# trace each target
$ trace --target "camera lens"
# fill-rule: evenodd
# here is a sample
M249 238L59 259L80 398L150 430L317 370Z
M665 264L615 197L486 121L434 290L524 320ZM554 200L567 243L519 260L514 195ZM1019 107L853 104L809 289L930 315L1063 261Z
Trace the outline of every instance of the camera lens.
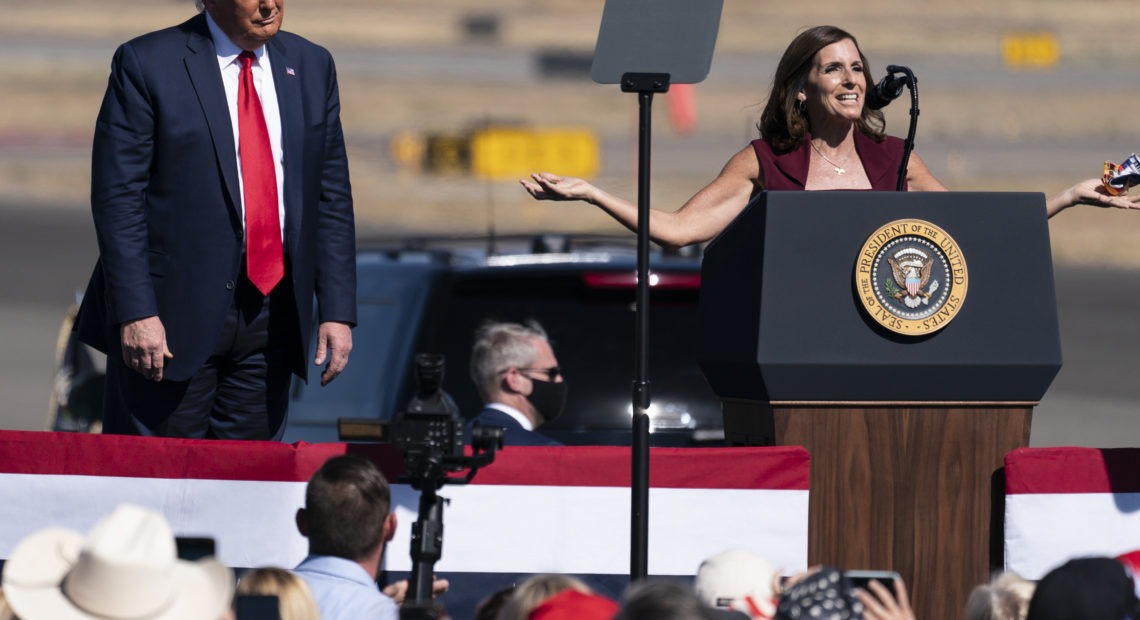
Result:
M471 445L475 451L483 451L498 450L503 447L503 440L505 429L498 426L485 426L477 425L472 429L471 438Z

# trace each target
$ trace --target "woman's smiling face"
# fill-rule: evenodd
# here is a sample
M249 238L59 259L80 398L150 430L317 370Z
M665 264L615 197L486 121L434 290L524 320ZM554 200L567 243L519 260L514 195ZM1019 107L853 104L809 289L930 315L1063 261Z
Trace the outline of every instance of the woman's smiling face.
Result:
M823 48L816 54L804 88L798 97L806 106L808 118L812 121L813 126L833 120L856 122L862 115L867 84L863 61L856 45L851 39L844 39Z

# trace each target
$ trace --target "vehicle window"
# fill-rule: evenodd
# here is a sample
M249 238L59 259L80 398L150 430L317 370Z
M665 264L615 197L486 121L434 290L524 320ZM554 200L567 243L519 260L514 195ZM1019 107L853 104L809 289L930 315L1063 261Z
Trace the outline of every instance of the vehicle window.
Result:
M387 422L407 401L416 336L432 283L438 276L439 268L432 265L396 265L388 261L361 265L358 292L358 325L353 331L354 346L349 363L342 374L328 386L320 386L320 368L310 367L308 384L294 378L288 419L284 438L286 442L301 440L316 442L338 440L336 422L338 418L376 418Z
M522 278L516 270L508 280L489 273L457 278L435 339L430 345L447 356L446 390L454 397L464 415L471 418L482 406L467 370L473 337L477 326L488 320L524 321L533 317L547 330L569 387L566 411L560 419L543 428L562 438L558 431L616 430L627 431L630 426L635 347L635 290L588 287L579 272L552 275L548 272ZM719 402L701 373L696 362L697 290L693 289L653 291L650 304L649 375L654 430L683 429L720 429L722 424Z

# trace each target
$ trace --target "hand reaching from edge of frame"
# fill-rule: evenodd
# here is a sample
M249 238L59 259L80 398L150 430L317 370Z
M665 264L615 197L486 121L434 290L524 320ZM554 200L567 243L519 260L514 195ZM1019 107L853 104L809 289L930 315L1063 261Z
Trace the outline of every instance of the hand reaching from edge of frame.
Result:
M1115 196L1109 194L1100 179L1090 178L1076 184L1050 199L1047 205L1047 212L1051 216L1072 206L1081 205L1086 205L1109 208L1136 209L1140 208L1140 194L1131 194L1125 193Z
M895 583L895 591L893 595L884 585L877 581L871 581L868 586L871 592L859 588L855 589L855 595L864 607L864 620L915 620L915 616L910 604L905 585L900 578Z

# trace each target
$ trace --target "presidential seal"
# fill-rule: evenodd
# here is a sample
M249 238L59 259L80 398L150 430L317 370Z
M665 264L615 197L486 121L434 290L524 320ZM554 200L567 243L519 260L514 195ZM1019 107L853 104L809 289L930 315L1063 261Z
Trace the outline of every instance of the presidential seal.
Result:
M887 329L900 334L916 336L932 333L944 327L957 315L965 299L968 286L968 273L965 259L955 240L938 226L922 220L905 219L890 222L874 232L862 247L856 263L855 276L856 291L864 309L872 319Z

